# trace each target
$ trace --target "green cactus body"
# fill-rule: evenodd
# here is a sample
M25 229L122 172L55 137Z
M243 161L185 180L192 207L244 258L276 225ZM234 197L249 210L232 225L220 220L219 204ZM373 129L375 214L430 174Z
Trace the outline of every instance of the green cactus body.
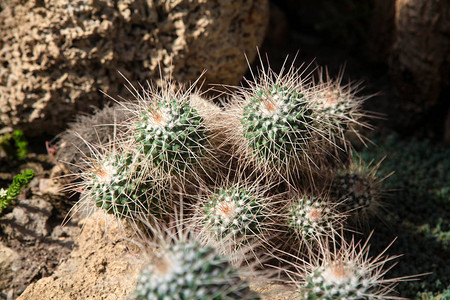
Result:
M338 261L340 262L332 262L318 268L306 277L306 282L304 286L300 288L300 292L304 297L301 299L316 300L345 300L343 299L352 300L377 299L380 298L370 292L371 286L371 282L366 270L362 268L358 268L349 262L346 263Z
M319 126L323 132L322 137L335 146L338 145L347 144L345 134L349 130L361 138L357 132L359 127L371 127L358 119L367 114L361 110L362 103L367 98L356 96L358 89L358 83L354 87L350 84L341 86L341 78L334 80L322 78L323 74L319 74L319 84L315 85L311 93L312 97L311 105L314 109L316 115L315 119L321 121L315 126Z
M198 300L217 299L260 299L257 295L249 290L248 285L245 281L241 280L236 271L231 267L226 258L216 254L213 248L209 247L202 247L193 241L186 243L179 243L162 252L155 264L144 268L138 277L138 281L135 293L136 299L194 299Z
M207 137L203 119L195 109L190 106L186 101L171 100L159 101L152 106L147 107L141 114L135 126L135 139L140 145L140 149L145 155L151 159L154 167L162 168L164 171L178 173L191 169L197 165L200 157L204 154L204 150L207 143Z
M341 95L341 91L337 88L330 87L326 87L323 91L318 92L318 99L317 110L322 113L330 119L343 120L348 120L350 116L350 112L355 104L350 102L345 98Z
M243 188L223 188L210 197L204 207L204 216L207 226L210 226L216 235L223 236L231 233L236 235L243 236L254 235L259 233L261 224L265 217L264 210L257 196L250 191Z
M149 183L144 181L139 174L139 169L132 167L138 165L133 160L131 154L121 155L109 155L95 165L86 183L87 195L95 201L95 205L102 208L110 214L122 216L129 216L140 211L149 211L148 203L151 201L153 186Z
M376 190L374 190L372 182L368 177L363 174L350 172L352 173L343 173L338 176L336 184L335 183L336 188L335 190L340 200L345 200L344 205L350 210L354 210L360 208L366 208L371 206L376 198Z
M331 230L330 226L332 220L329 215L332 211L326 203L312 197L305 196L290 205L288 211L288 227L303 239L306 240L317 238L322 234L326 234Z
M285 161L293 157L297 157L298 152L302 153L310 137L310 126L312 122L311 116L312 112L308 107L305 99L302 94L297 92L274 85L266 90L259 90L250 100L243 110L243 115L241 120L244 130L244 135L253 151L258 156L264 160L273 162L279 165L283 165Z

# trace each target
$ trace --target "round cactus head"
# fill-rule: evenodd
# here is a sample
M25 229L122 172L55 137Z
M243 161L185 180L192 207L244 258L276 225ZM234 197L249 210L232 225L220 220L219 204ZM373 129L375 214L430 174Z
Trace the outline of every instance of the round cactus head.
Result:
M171 174L177 174L182 176L188 173L194 173L195 168L199 166L201 158L205 155L205 151L209 144L204 119L190 103L190 96L191 90L185 92L181 90L176 91L169 85L161 91L156 91L152 89L145 91L144 95L138 97L139 103L135 108L136 120L132 129L135 141L138 142L140 151L148 158L153 166Z
M240 278L238 272L231 266L226 258L216 253L214 249L208 246L202 247L197 242L191 241L185 242L177 242L166 248L162 249L155 259L155 263L144 267L139 276L135 293L136 299L232 299L260 299L257 294L249 290L248 283Z
M263 236L263 231L268 230L266 225L269 221L269 205L262 196L253 189L237 186L232 187L221 188L204 199L204 204L202 214L203 223L208 230L212 232L215 237L222 237L232 235L238 238L244 238L254 237L259 235Z
M326 70L324 75L323 69L319 69L319 79L318 83L314 85L311 94L311 104L318 119L322 120L321 125L323 134L322 137L327 140L333 145L337 145L347 147L346 137L346 132L350 131L355 134L362 142L363 138L357 131L360 127L371 128L369 125L360 120L364 117L370 117L369 113L362 110L362 104L371 96L362 97L357 95L360 90L360 84L355 84L349 83L345 85L341 85L343 75L341 73L337 79L331 79Z
M279 167L284 168L286 163L296 157L298 153L302 153L307 149L307 145L311 135L311 126L312 122L311 115L312 111L308 108L308 103L303 94L296 90L282 85L274 84L260 88L252 93L248 100L243 107L243 111L241 122L243 129L243 133L252 151L257 157L265 162L273 161Z
M234 143L236 156L245 162L267 173L282 175L286 180L291 175L296 176L305 171L310 172L310 166L316 164L320 147L316 142L321 134L321 127L317 126L322 121L317 119L310 101L310 84L301 75L299 69L291 68L285 73L277 74L270 69L261 71L258 78L254 78L254 82L248 82L249 87L243 87L234 95L233 100L226 111L230 114L230 119L237 120L237 125L235 129L229 130L230 140Z
M332 190L332 194L338 202L342 202L343 206L351 215L365 217L370 213L374 213L380 205L380 199L383 195L381 184L382 179L377 178L377 171L381 162L375 165L369 164L365 164L359 157L353 157L348 166L337 171L333 183Z
M397 257L385 257L381 254L374 258L368 256L369 247L367 242L362 245L353 241L348 244L342 241L343 244L338 252L332 253L326 244L321 248L323 253L306 266L297 268L304 274L300 275L304 279L296 283L300 295L305 299L315 300L322 299L330 300L339 299L357 300L370 299L393 299L392 293L397 283L403 280L408 280L416 276L398 278L386 279L385 275L390 268L384 268L386 263Z
M121 148L118 144L111 147L100 146L96 148L92 146L91 148L95 153L90 157L86 158L86 162L83 167L84 171L77 176L82 180L74 188L82 190L81 204L94 204L110 214L123 218L134 218L136 217L145 218L152 214L161 213L162 209L162 204L159 185L149 172L142 163L139 154L129 148Z
M335 211L335 206L328 201L327 201L325 196L320 196L318 197L306 195L301 195L296 197L287 207L286 217L287 225L296 238L309 244L331 234L338 224L342 223L344 216Z

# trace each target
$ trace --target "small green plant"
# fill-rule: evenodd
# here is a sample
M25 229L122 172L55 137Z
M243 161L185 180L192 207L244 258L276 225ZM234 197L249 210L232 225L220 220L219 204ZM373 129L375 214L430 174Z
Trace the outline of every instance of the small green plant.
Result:
M13 202L22 190L26 188L31 180L34 176L34 171L30 170L27 170L22 173L15 176L12 183L6 190L2 188L0 190L0 215L5 208Z
M12 134L6 133L0 136L0 149L6 154L8 158L16 160L23 160L27 158L28 152L28 143L25 139L23 131L19 130L15 130Z

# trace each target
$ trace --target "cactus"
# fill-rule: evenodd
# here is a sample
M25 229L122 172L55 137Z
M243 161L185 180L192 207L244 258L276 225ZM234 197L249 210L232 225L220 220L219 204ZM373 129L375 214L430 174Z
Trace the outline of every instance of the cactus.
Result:
M300 265L296 266L302 280L295 282L298 288L298 295L303 299L313 300L320 299L330 300L341 299L355 300L372 299L390 299L395 298L392 294L394 288L399 282L416 278L417 276L408 276L400 278L393 278L389 279L385 278L386 273L390 270L390 267L385 268L385 264L395 259L399 256L386 257L382 255L387 249L377 256L373 258L369 257L368 253L369 249L368 240L363 244L355 243L353 239L349 244L342 240L339 251L334 251L329 248L327 239L323 241L321 247L321 254L315 257L306 265ZM334 250L338 247L336 239L331 243Z
M337 212L334 205L323 195L321 196L313 196L307 194L303 195L296 195L293 201L290 201L286 209L286 222L290 231L294 233L295 237L303 242L307 243L310 249L314 241L318 241L325 236L329 236L333 233L334 228L338 228L345 218L344 215Z
M101 150L90 147L97 152L86 159L85 171L78 175L81 179L81 191L83 192L80 203L92 203L101 208L108 213L123 218L134 218L138 216L144 219L150 215L156 215L160 216L168 206L165 202L169 202L169 198L162 200L163 182L153 177L154 174L142 162L142 158L137 151L122 144L122 148L118 146L100 148Z
M313 158L313 136L315 131L310 102L304 94L303 82L295 76L297 72L293 70L285 75L277 75L271 71L267 74L262 74L258 82L251 84L250 88L241 88L239 94L235 96L228 110L231 118L237 118L239 123L236 128L228 129L231 141L238 146L236 152L244 163L250 162L265 173L273 171L284 176L290 173L296 173L303 163L307 166Z
M244 107L241 123L244 129L244 137L249 141L249 145L260 158L266 161L276 158L283 161L294 155L294 153L304 150L306 140L310 134L308 126L312 123L311 118L311 112L303 95L294 90L290 90L281 86L274 85L268 90L258 90Z
M336 201L342 203L346 211L359 218L364 218L371 214L374 214L381 205L380 200L383 196L383 191L380 184L383 179L378 178L377 173L381 161L375 165L363 163L361 159L354 154L351 158L349 164L343 168L336 171L333 183L332 194Z
M151 88L145 91L143 96L137 96L138 104L131 108L135 116L135 120L130 129L139 149L154 167L164 174L177 176L178 179L184 180L191 176L197 176L198 170L203 168L202 161L207 155L210 144L207 130L204 119L190 102L192 93L191 89L185 92L181 89L175 92L173 87L167 82L167 88L160 91Z
M210 228L216 236L221 237L232 234L238 237L248 237L260 234L264 230L268 230L263 226L269 220L268 211L269 204L264 201L264 198L253 190L244 187L234 186L229 188L221 188L207 197L204 204L203 211L203 221L206 227Z
M240 278L238 272L231 266L226 258L217 254L213 248L208 246L203 247L193 241L182 242L178 241L166 249L162 249L156 262L147 266L142 270L138 278L138 283L135 292L136 299L255 299L260 299L257 294L249 290L248 283Z
M341 146L347 149L348 143L345 136L348 131L355 133L362 142L363 138L358 132L358 128L366 128L371 129L371 126L361 121L362 117L371 117L371 114L362 110L362 105L370 96L361 97L356 95L360 89L360 83L355 84L349 83L345 85L341 85L342 77L342 73L334 80L330 78L326 70L324 75L323 69L319 69L318 76L319 80L317 84L313 85L313 90L310 94L312 99L312 105L313 109L317 115L317 119L321 119L323 121L317 125L323 127L323 138L330 141L334 144Z

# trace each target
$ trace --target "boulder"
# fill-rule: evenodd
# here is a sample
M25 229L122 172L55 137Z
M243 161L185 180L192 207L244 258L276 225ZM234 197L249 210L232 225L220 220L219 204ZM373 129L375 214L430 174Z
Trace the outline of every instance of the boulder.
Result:
M0 3L0 96L0 126L21 127L28 136L36 136L44 133L53 134L59 133L77 112L90 110L92 106L101 106L109 98L99 93L99 89L114 97L131 97L124 85L125 81L119 71L132 83L172 76L176 81L185 82L196 80L206 69L206 83L238 84L247 68L244 52L251 61L256 53L256 48L262 41L268 19L268 0L233 0L229 1L185 0L160 1L152 0L55 0L7 0Z

